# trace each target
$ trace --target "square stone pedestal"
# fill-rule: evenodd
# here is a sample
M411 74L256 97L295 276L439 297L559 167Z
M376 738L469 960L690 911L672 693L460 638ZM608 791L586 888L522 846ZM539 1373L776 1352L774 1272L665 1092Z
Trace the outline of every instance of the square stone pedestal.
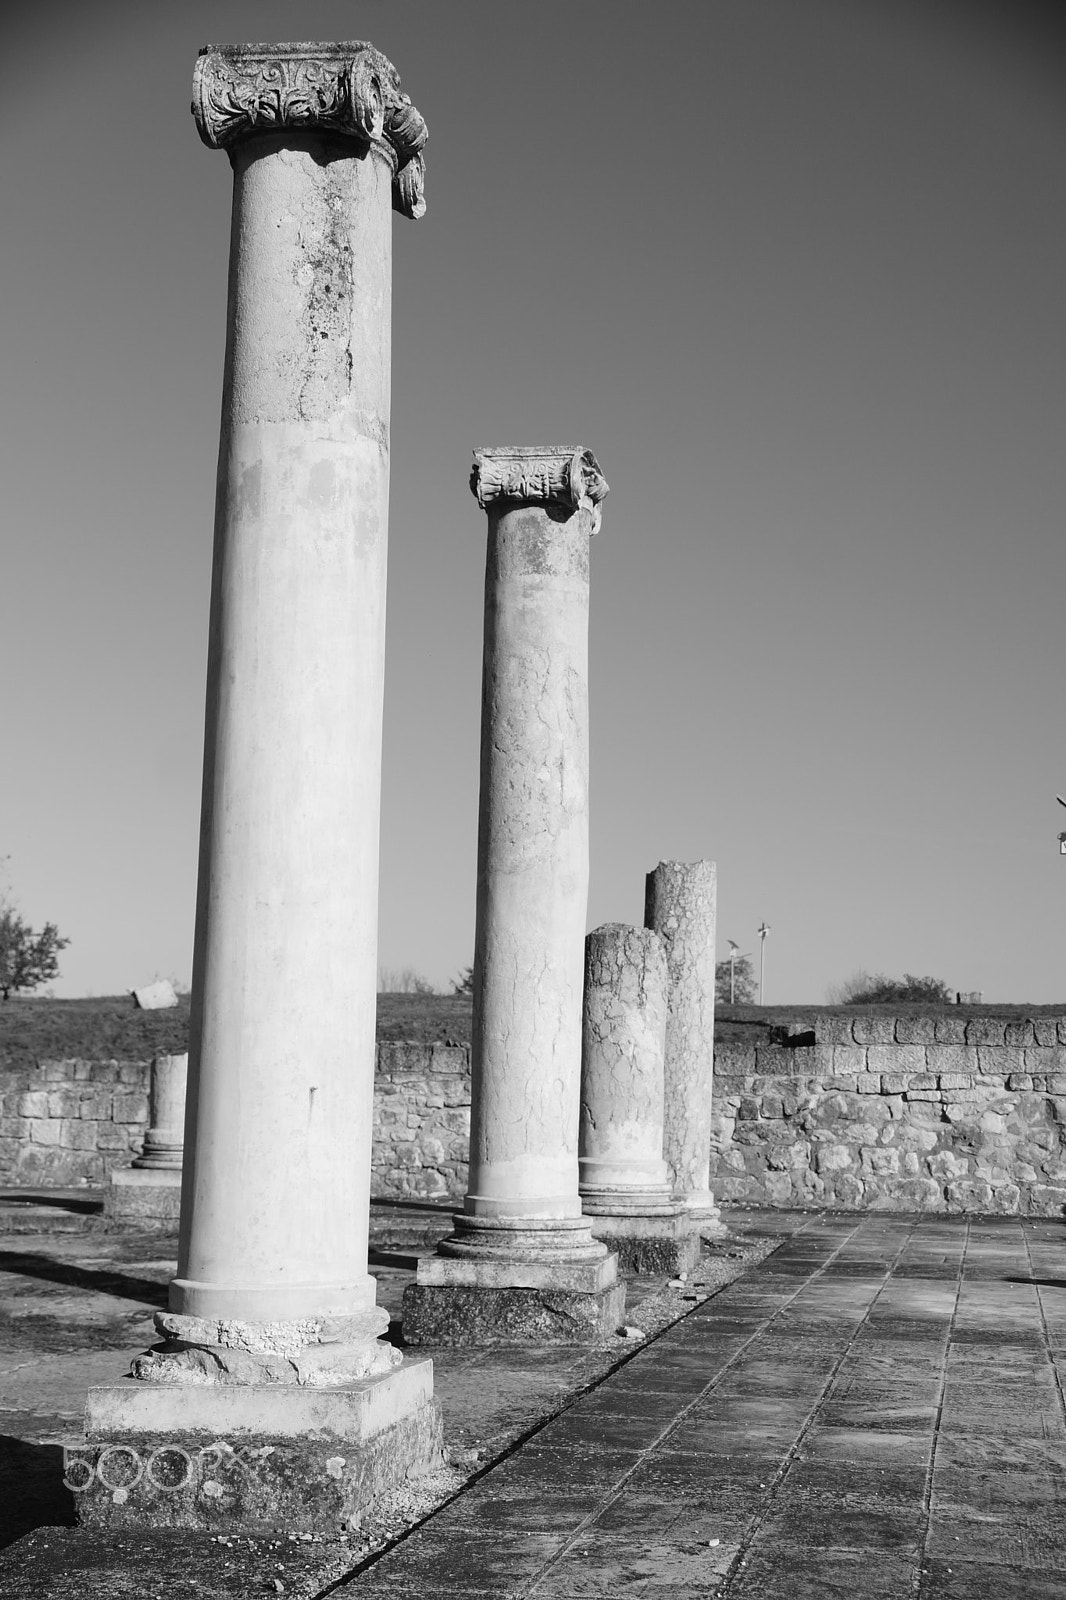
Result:
M339 1387L315 1388L292 1385L161 1384L132 1379L88 1391L84 1445L65 1448L65 1483L74 1492L77 1522L97 1528L182 1527L219 1531L281 1529L322 1532L356 1527L376 1496L441 1463L441 1418L432 1394L432 1361L416 1354L386 1374Z
M617 1254L619 1271L627 1275L676 1275L690 1271L699 1260L701 1247L700 1224L689 1214L680 1212L673 1214L587 1214L592 1234Z
M176 1230L179 1223L182 1175L180 1169L118 1168L111 1171L104 1193L104 1219L116 1225L127 1225Z
M596 1343L614 1333L623 1319L626 1286L617 1280L617 1258L611 1254L593 1264L473 1262L436 1255L420 1260L417 1281L405 1290L403 1302L403 1334L407 1345L477 1346Z

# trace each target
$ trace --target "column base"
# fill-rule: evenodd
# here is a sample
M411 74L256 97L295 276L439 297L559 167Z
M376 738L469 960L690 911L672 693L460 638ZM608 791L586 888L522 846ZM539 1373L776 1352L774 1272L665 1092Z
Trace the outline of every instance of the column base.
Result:
M180 1175L183 1163L183 1144L156 1140L149 1133L146 1137L141 1155L132 1162L133 1168L141 1170L176 1170Z
M473 1282L427 1283L420 1281L406 1288L403 1300L403 1334L407 1345L468 1346L595 1344L613 1334L623 1319L626 1285L616 1281L593 1291L564 1286L550 1287L499 1286L491 1282L480 1285ZM607 1258L616 1270L614 1255Z
M132 1380L88 1391L84 1445L65 1450L65 1481L74 1490L76 1517L81 1525L112 1528L177 1527L216 1530L336 1530L356 1527L379 1494L441 1464L440 1409L432 1397L432 1362L415 1355L388 1374L337 1388L312 1389L273 1385L175 1387Z
M685 1193L675 1190L674 1200L697 1225L701 1237L708 1239L721 1239L729 1236L729 1231L722 1220L720 1211L710 1190Z
M672 1215L627 1213L614 1215L598 1214L590 1216L593 1235L607 1245L618 1256L618 1271L629 1276L654 1275L674 1276L691 1271L700 1259L701 1225L695 1216L675 1207Z
M113 1224L177 1229L179 1223L182 1173L180 1169L133 1167L112 1170L104 1195L104 1219Z

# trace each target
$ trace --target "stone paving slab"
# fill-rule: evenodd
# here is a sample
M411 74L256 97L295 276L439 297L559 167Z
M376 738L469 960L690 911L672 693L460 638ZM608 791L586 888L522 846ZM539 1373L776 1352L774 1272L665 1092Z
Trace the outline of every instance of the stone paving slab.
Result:
M1066 1230L1056 1223L890 1217L837 1219L804 1227L752 1273L690 1314L390 1552L351 1578L339 1592L359 1600L408 1600L446 1581L452 1600L480 1597L567 1600L624 1595L632 1600L848 1596L850 1600L1066 1597L1066 1410L1049 1334L1066 1299ZM531 1505L540 1497L547 1515L532 1539Z
M132 1557L101 1546L92 1579L68 1529L43 1529L0 1557L0 1596L93 1596L289 1594L399 1600L447 1593L450 1600L615 1600L758 1600L848 1596L850 1600L1063 1600L1066 1595L1066 1227L1053 1221L808 1214L790 1218L791 1234L774 1254L603 1376L586 1352L552 1352L531 1367L528 1352L460 1352L439 1387L478 1398L477 1427L498 1413L519 1416L533 1384L542 1405L574 1379L574 1362L587 1362L587 1390L382 1555L315 1587L315 1551L252 1546L224 1555L191 1539L183 1546L142 1542L143 1589ZM9 1405L29 1347L0 1339L0 1405ZM54 1572L46 1583L5 1589L20 1565ZM26 1400L45 1416L49 1393L27 1374ZM131 1249L129 1273L150 1281L149 1256Z

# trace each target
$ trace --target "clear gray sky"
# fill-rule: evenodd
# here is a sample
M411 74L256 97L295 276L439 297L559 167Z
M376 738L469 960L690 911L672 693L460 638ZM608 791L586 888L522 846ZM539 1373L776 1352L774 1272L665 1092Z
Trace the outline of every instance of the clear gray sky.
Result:
M815 1001L854 968L932 974L993 999L1056 1001L1066 994L1063 740L1066 453L1066 28L1061 6L1018 0L537 0L398 0L36 4L1 35L0 470L4 523L0 852L24 915L70 935L58 994L107 993L191 968L213 490L223 356L231 172L197 137L187 108L196 48L220 40L367 37L392 58L430 128L426 219L395 222L392 519L379 959L443 983L472 959L484 521L466 485L474 444L572 442L595 450L611 485L592 575L592 882L588 922L641 921L644 875L661 858L717 860L720 935L751 951L766 919L768 1000Z

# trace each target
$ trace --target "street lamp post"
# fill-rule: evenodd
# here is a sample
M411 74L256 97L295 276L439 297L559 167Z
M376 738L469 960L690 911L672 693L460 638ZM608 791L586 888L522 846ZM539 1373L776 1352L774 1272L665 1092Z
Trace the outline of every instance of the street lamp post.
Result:
M760 1007L764 1002L765 945L766 938L771 928L764 921L756 931L760 940L760 974L759 999Z

